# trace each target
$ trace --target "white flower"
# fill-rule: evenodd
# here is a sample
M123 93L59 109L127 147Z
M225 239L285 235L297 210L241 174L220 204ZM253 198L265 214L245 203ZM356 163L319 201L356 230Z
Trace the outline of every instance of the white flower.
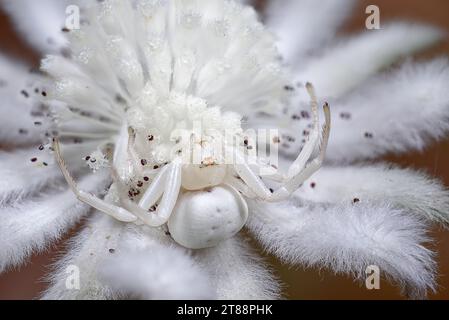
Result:
M449 78L449 65L446 59L420 64L408 63L379 77L375 74L402 56L437 42L443 34L430 27L395 23L337 43L331 41L354 1L272 1L267 10L266 23L277 39L258 22L256 12L248 6L231 1L132 0L80 1L82 20L80 31L63 28L66 1L42 0L37 4L20 0L6 0L4 6L30 41L45 54L40 73L31 74L8 58L0 56L0 92L4 101L0 106L0 142L18 146L13 152L0 154L0 202L3 219L0 225L0 271L24 263L32 252L43 249L84 217L90 216L84 230L73 241L72 248L50 276L52 284L43 297L49 299L101 299L137 296L145 299L208 298L274 299L280 296L280 287L271 273L251 251L242 236L235 235L244 224L267 250L287 263L329 268L338 273L347 273L361 279L367 266L375 264L410 297L423 297L436 287L434 254L425 247L429 222L449 223L449 194L439 183L412 171L380 165L350 165L355 161L372 159L386 153L422 149L431 138L440 138L448 131L449 101L445 91ZM282 157L279 169L289 171L260 180L253 165L227 163L216 154L218 144L235 155L249 156L260 147L246 136L245 129L278 129L281 133L269 142L279 145ZM66 288L66 267L79 266L82 276L80 291ZM332 105L333 127L325 164L315 175L326 150L330 122L326 100ZM320 130L315 93L325 107L324 130ZM184 155L194 155L196 148L202 152L197 162L186 164ZM71 187L68 191L58 170L58 163ZM258 166L271 166L260 156ZM232 143L225 137L231 131Z

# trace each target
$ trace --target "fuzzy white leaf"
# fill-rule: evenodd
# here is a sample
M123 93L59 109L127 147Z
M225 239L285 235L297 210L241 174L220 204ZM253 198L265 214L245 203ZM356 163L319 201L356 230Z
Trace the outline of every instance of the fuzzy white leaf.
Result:
M381 203L386 201L395 205L420 214L432 221L449 224L449 193L442 184L421 173L410 170L389 167L385 165L376 166L324 167L303 185L295 195L302 199L322 203L336 204L341 203L351 203L356 199L362 201L373 201Z
M159 244L154 244L142 250L136 250L133 248L125 249L105 261L99 268L99 278L107 285L123 295L141 299L162 300L194 300L213 299L214 295L208 279L192 258L187 255L186 251L175 245L171 246L167 246Z
M441 59L431 62L416 64L406 63L397 71L372 79L361 89L333 106L333 127L326 159L333 161L354 161L360 159L371 159L389 152L400 153L411 149L423 150L427 143L433 139L442 138L449 128L449 98L447 91L449 80L449 63L447 59ZM341 118L341 114L348 114L350 119Z
M213 297L207 278L202 276L189 258L181 249L175 249L175 244L163 231L145 226L138 226L120 223L101 213L97 214L89 222L83 232L74 239L69 252L56 266L56 272L50 276L51 286L43 296L43 299L87 299L91 300L106 299L116 299L128 297L135 297L147 299L196 299ZM80 272L81 277L79 290L71 290L66 286L67 270L70 266L76 266Z
M73 239L72 237L69 251L54 267L54 271L48 275L49 287L41 297L45 300L63 300L88 299L97 300L108 299L114 297L114 291L99 282L97 275L97 267L111 254L109 249L114 249L118 247L119 241L124 225L117 221L102 213L96 213L89 221L83 231ZM71 269L79 272L79 290L70 286L78 284L74 278L74 283L68 282Z
M0 215L2 219L0 226L0 241L2 244L0 248L0 272L4 271L8 267L21 265L32 253L44 250L54 241L58 240L64 233L90 211L90 207L81 203L75 196L70 189L58 194L56 190L50 190L49 193L44 193L37 197L22 203L18 203L10 207L0 209ZM87 177L81 181L80 186L82 189L90 192L97 193L104 191L109 180L104 174L100 174Z
M60 52L66 43L66 41L61 30L65 26L66 14L66 8L71 1L59 0L41 0L37 1L19 0L3 0L1 5L11 17L17 28L31 44L40 51L45 53L56 52Z
M20 150L12 152L0 152L0 174L1 178L0 183L0 207L11 200L17 200L40 191L42 187L56 182L61 181L62 175L57 165L53 164L46 166L42 165L42 160L48 161L49 155L45 154L36 148ZM45 158L41 158L34 163L29 161L40 154Z
M274 32L278 38L278 45L281 55L285 58L288 63L295 65L299 63L303 63L302 58L311 53L330 40L334 37L338 28L349 14L355 2L351 0L344 1L332 0L317 1L313 0L274 0L269 2L267 10L267 26Z
M63 179L59 168L54 159L54 155L46 149L41 151L37 146L35 148L14 150L14 152L10 152L0 151L0 174L1 178L0 183L0 208L11 202L16 202L27 196L37 193L43 188L48 186L60 184ZM70 168L73 173L83 173L86 165L82 159L83 155L89 154L91 150L91 145L87 143L85 144L63 145L64 155L70 164Z
M280 288L278 283L263 260L254 254L243 238L239 237L234 237L216 247L199 251L195 255L204 270L209 274L217 293L218 299L227 300L241 299L248 300L257 300L276 299L280 297Z
M286 262L318 268L325 267L337 273L351 274L360 280L366 279L365 269L371 265L377 265L382 273L399 284L404 294L413 298L423 298L427 291L435 289L433 253L422 245L428 241L426 234L426 226L422 220L399 209L394 209L387 205L363 203L337 206L307 206L292 201L275 204L268 204L260 202L250 202L252 213L248 227L268 251L275 254Z
M402 23L395 23L384 26L381 30L368 31L327 49L324 54L309 61L303 66L303 70L299 72L298 80L304 83L309 82L313 83L319 96L326 99L340 97L383 68L387 67L402 56L424 49L442 39L443 33L439 30L432 27Z

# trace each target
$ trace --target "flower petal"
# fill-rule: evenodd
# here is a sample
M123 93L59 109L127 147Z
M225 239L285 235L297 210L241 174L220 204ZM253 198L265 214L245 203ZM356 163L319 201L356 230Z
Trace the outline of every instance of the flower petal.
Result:
M215 247L196 252L196 258L203 268L210 276L217 291L217 298L223 300L237 300L242 299L259 300L276 299L280 297L280 288L277 281L262 260L254 254L245 240L240 237L235 237Z
M282 56L289 63L293 65L304 62L302 58L332 39L335 35L338 28L350 13L355 1L351 0L347 1L324 0L320 1L308 0L277 0L270 1L267 10L267 26L279 37L278 46Z
M44 53L56 52L60 52L66 43L66 41L61 30L63 28L66 17L66 8L70 1L63 0L41 0L37 1L19 0L3 0L1 5L11 17L17 28L31 44L38 50Z
M385 26L380 30L367 31L344 42L331 47L321 56L313 59L304 64L305 68L298 73L298 80L304 83L309 82L313 83L317 90L318 95L323 98L333 98L340 97L383 68L387 67L393 63L402 56L416 52L434 44L444 36L440 30L428 26L403 23L393 23Z
M293 201L276 204L268 204L260 202L251 202L250 206L253 213L248 224L249 228L269 252L274 253L283 260L291 263L320 268L325 267L335 272L353 275L360 280L364 280L366 268L371 265L377 265L382 273L399 284L403 292L410 297L416 298L425 296L428 289L435 290L434 267L433 253L421 245L427 242L426 227L422 220L401 210L394 209L387 205L373 205L366 203L326 207L314 206L305 206Z
M38 150L45 146L41 146L35 148L14 150L14 152L10 152L0 151L0 174L1 178L0 183L0 208L10 203L19 201L25 197L38 193L44 187L57 184L61 182L63 177L51 153L46 150ZM80 155L88 154L84 149L89 148L89 144L73 144L64 146L65 151L64 156L70 161L71 167L74 173L78 173L83 172L83 166L86 166Z
M98 265L107 257L111 254L109 250L117 248L124 225L104 214L95 214L89 221L84 229L79 235L72 239L69 251L54 267L55 270L48 275L48 279L50 286L44 293L41 298L45 300L103 299L107 299L113 296L113 291L99 282L96 272ZM72 271L74 277L73 282L67 282ZM78 281L77 275L79 275L79 284Z
M438 182L421 173L406 169L392 168L385 165L370 166L324 167L308 180L295 195L301 199L315 202L332 204L341 203L349 203L361 201L374 201L380 203L386 201L396 206L418 213L432 221L449 224L449 192Z
M333 127L327 155L328 159L332 161L353 161L361 159L371 159L389 152L401 153L412 149L422 150L430 140L442 138L449 129L449 97L447 93L447 85L449 81L449 63L447 59L441 59L431 62L416 64L407 63L398 70L393 73L381 76L369 81L363 88L342 101L333 106Z
M161 230L147 227L121 223L103 214L98 214L91 219L82 233L73 240L70 251L56 266L56 272L50 275L51 286L43 295L42 299L115 299L127 297L137 297L147 299L193 299L213 297L209 285L208 278L204 277L181 249L175 249L173 241ZM79 290L72 290L66 285L67 277L67 270L79 270L80 280ZM142 253L139 259L137 253ZM133 260L123 260L131 257Z
M34 76L29 73L25 65L20 64L12 59L0 54L0 143L8 145L28 145L39 142L44 131L42 122L39 127L34 124L38 119L32 117L31 112L37 101L37 99L34 87L30 87L33 82L32 80Z
M0 205L3 206L8 202L12 200L16 201L31 194L39 192L42 187L56 182L63 177L55 164L46 166L37 163L40 161L36 155L40 153L36 147L31 149L17 150L13 152L8 152L0 151L0 163L2 164L0 168L0 176L2 177L0 181Z
M142 299L183 300L212 299L214 295L208 279L192 258L187 255L186 251L177 246L167 246L159 244L154 244L144 249L135 250L132 247L127 250L125 249L105 261L99 269L99 276L102 282L125 296L137 297Z
M11 266L19 266L33 253L37 251L41 251L48 247L52 242L57 240L71 227L90 211L90 207L81 203L70 190L58 194L56 190L51 190L50 193L45 193L33 199L15 205L10 207L0 209L0 214L2 218L2 222L0 225L0 241L2 245L0 248L0 272ZM80 186L84 190L98 193L104 190L109 180L104 174L100 176L89 176L81 181Z

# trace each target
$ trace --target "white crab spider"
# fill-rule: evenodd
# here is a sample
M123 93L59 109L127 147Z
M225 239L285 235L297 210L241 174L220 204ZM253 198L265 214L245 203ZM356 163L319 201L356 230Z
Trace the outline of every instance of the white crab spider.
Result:
M159 227L167 224L171 235L175 241L188 248L197 249L214 246L238 233L247 221L248 210L244 196L270 202L283 200L295 191L320 168L324 158L330 132L330 112L328 104L324 104L325 124L321 133L319 122L318 102L312 84L307 84L306 88L311 98L311 107L313 115L313 128L308 140L300 154L290 167L286 175L277 174L269 178L281 184L277 190L270 190L237 150L229 150L235 153L237 160L234 165L213 164L204 168L193 164L184 164L180 157L176 157L155 175L149 171L148 176L153 175L151 182L137 203L127 197L126 182L116 171L125 169L130 176L136 172L145 175L145 171L140 168L134 147L135 134L131 128L126 146L120 145L116 146L116 154L113 160L113 169L114 185L118 192L119 204L109 203L79 189L68 171L60 150L58 139L54 139L53 145L58 163L66 180L79 200L123 222L142 223L152 227ZM117 150L128 153L132 167L117 169L115 161ZM317 147L319 147L319 155L310 161L311 156Z

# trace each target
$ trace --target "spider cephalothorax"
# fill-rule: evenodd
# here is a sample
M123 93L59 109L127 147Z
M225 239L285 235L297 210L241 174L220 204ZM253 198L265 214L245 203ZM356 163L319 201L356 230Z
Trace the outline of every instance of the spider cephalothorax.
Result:
M271 163L258 154L261 145L247 137L242 127L243 114L262 114L269 117L280 115L293 86L285 86L286 82L272 36L260 24L253 9L231 1L139 1L135 3L110 0L89 7L85 12L86 21L80 30L68 31L72 59L50 57L43 62L43 70L54 78L54 85L49 88L46 102L57 100L59 104L53 111L57 134L54 144L58 161L68 182L81 200L121 221L145 224L154 227L167 226L173 238L179 243L190 248L210 247L240 231L249 215L244 197L273 202L286 198L319 168L323 159L329 135L330 118L328 106L325 104L326 126L321 134L318 105L312 85L305 86L312 100L313 121L307 143L286 174L275 173L266 177L278 183L277 188L266 187L259 172ZM72 139L94 146L96 154L84 158L95 170L105 166L110 167L114 182L109 192L114 203L103 201L78 189L66 167L59 143ZM118 12L128 14L118 19L133 19L140 28L133 33L115 22ZM309 162L318 146L319 155Z

